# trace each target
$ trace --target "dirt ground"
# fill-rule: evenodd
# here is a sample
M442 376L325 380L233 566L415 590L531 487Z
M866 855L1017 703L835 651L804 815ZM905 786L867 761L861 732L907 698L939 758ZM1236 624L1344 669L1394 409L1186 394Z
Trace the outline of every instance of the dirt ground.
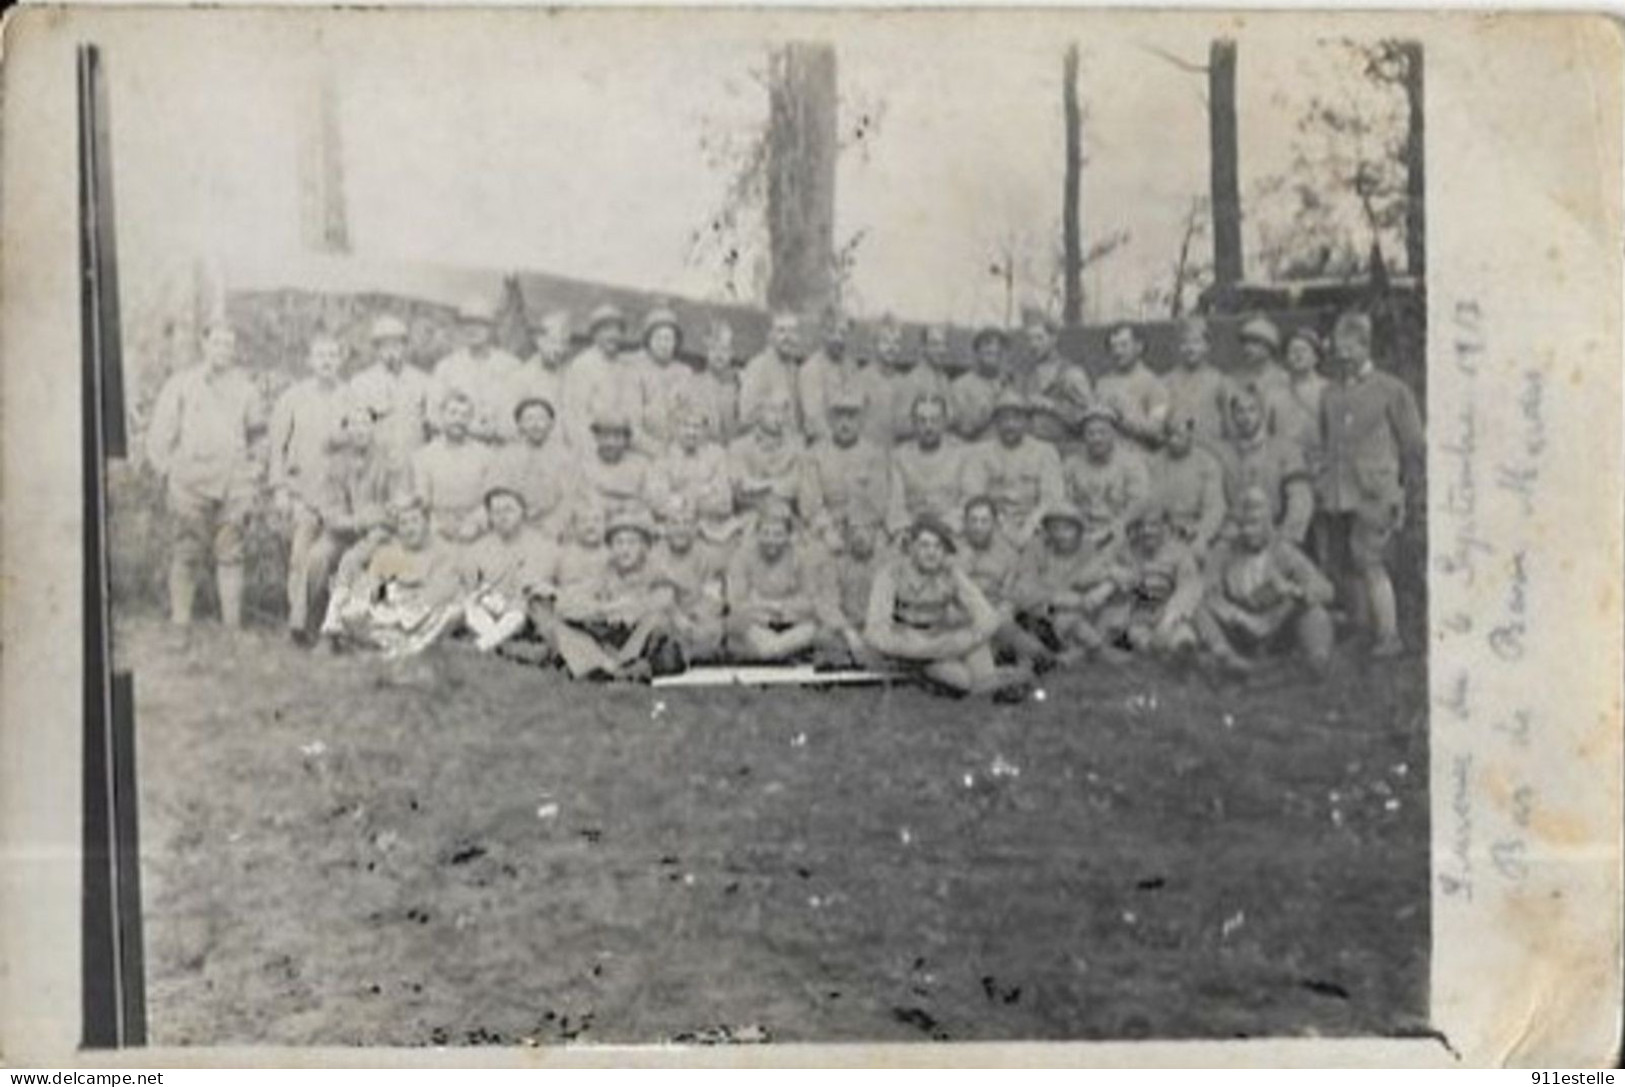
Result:
M913 689L664 691L583 685L446 646L415 676L373 662L315 657L260 629L231 639L204 625L186 651L160 622L122 623L118 652L136 675L151 1040L156 1044L544 1044L597 1042L1071 1039L1418 1033L1426 1022L1429 930L1425 679L1419 660L1374 667L1345 661L1325 688L1295 682L1247 691L1129 671L1048 677L1044 699L1013 707L944 699Z

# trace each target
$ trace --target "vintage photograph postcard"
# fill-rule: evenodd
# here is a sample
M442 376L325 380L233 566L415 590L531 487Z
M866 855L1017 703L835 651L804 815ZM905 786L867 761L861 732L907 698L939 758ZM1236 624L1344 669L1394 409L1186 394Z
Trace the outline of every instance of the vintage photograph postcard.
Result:
M0 1052L8 1064L830 1064L1600 1066L1618 1059L1621 989L1621 26L1600 16L995 9L235 9L51 6L9 12L0 61L0 373L4 635L0 658Z

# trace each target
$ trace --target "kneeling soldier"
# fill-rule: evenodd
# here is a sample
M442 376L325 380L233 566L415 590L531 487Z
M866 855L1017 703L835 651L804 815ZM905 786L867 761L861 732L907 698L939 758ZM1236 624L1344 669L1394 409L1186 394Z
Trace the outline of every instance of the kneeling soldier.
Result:
M1196 615L1196 627L1204 645L1224 666L1241 673L1254 668L1254 651L1285 639L1294 643L1312 669L1320 673L1329 661L1333 644L1333 628L1327 609L1335 594L1331 583L1297 547L1278 533L1272 522L1270 501L1262 491L1252 489L1240 496L1235 537L1219 546L1209 559L1206 604Z
M1061 663L1072 663L1101 649L1105 642L1094 623L1104 602L1099 591L1100 551L1085 538L1085 516L1069 505L1046 510L1040 520L1040 534L1022 551L1009 593L1017 624Z

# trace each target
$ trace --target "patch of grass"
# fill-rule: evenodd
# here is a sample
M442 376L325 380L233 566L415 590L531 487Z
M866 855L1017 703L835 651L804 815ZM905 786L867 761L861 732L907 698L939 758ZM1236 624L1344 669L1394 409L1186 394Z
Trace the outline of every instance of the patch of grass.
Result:
M1425 1023L1429 935L1425 683L1419 661L1362 671L1347 663L1327 685L1221 690L1132 670L1048 677L1045 700L1012 707L941 699L913 689L696 691L583 685L446 646L406 674L361 659L313 657L263 632L198 637L184 653L161 626L142 620L120 626L119 652L136 672L152 1039L159 1044L528 1044L659 1041L679 1037L790 1041L1020 1039L1406 1033Z

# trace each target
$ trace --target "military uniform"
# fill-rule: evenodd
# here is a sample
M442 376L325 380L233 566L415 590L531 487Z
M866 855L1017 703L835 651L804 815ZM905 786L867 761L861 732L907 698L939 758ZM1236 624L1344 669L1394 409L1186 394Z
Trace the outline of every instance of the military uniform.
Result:
M1224 419L1226 397L1230 386L1225 374L1206 364L1194 369L1180 365L1162 376L1168 392L1169 416L1187 418L1193 421L1193 433L1199 443L1211 447L1219 441L1227 429Z
M885 451L864 437L844 447L833 440L823 441L810 449L803 459L804 475L800 504L806 521L819 536L832 544L838 537L841 525L850 522L883 525L890 509L892 478L890 465Z
M1298 544L1304 540L1314 509L1314 499L1307 466L1298 445L1282 437L1268 437L1261 432L1248 439L1231 438L1218 448L1219 459L1223 468L1227 504L1234 509L1244 491L1255 488L1263 491L1270 503L1271 518L1286 539Z
M804 410L799 398L797 365L795 360L781 355L771 345L749 361L742 372L739 391L739 413L744 427L754 429L758 413L769 403L781 402L789 405L788 429L798 436L804 434Z
M866 419L873 420L878 413L880 391L876 388L878 379L873 369L860 366L857 360L849 354L838 362L821 351L809 358L800 369L798 376L799 397L803 412L803 430L810 442L819 443L829 439L828 413L830 406L838 400L855 400L866 413Z
M881 445L890 448L905 444L913 438L913 408L921 397L939 397L947 402L946 382L940 373L922 364L916 363L909 368L883 367L876 370L875 397L866 420L870 432L876 435Z
M307 509L314 531L305 547L289 552L289 628L305 631L311 603L332 578L349 583L386 536L389 507L410 495L411 483L406 467L395 461L391 453L375 444L362 451L346 444L333 451L325 467L321 486L314 494Z
M575 465L559 438L552 436L540 446L521 436L492 453L486 477L487 486L502 486L517 492L525 503L527 525L548 538L556 538L563 527L564 514L576 476Z
M1034 409L1032 436L1063 449L1081 424L1084 410L1094 402L1093 382L1086 370L1056 353L1037 362L1017 379L1016 386Z
M484 496L490 482L492 449L470 437L453 443L442 435L418 451L410 463L412 486L428 507L434 532L443 539L465 543L477 537L484 528Z
M628 512L647 512L651 506L653 461L637 449L629 449L614 463L606 461L591 447L575 458L576 471L570 486L572 504L585 506L600 518L606 520Z
M996 400L1008 384L1002 376L990 377L977 370L971 370L948 384L950 427L954 434L966 443L975 443L990 435L990 428Z
M1023 543L1035 533L1039 512L1067 500L1061 459L1053 446L1026 435L1014 446L1006 445L995 433L967 451L964 481L965 498L984 496L992 499L997 509L1004 534L1018 544Z
M967 539L960 544L957 561L990 604L997 610L1009 604L1020 553L1002 534L995 533L986 547L977 548Z
M894 534L922 516L934 518L957 532L968 495L965 484L967 458L965 446L952 436L943 436L940 446L928 451L914 441L894 447L891 458L890 510L886 524Z
M1177 456L1167 449L1152 462L1151 491L1158 503L1166 510L1174 532L1200 554L1206 551L1225 525L1227 506L1224 469L1217 457L1206 447L1193 443L1185 455Z
M720 446L707 442L690 453L674 442L662 458L653 465L649 480L650 505L656 510L665 509L675 501L685 502L698 518L700 532L709 543L721 544L731 540L737 532L738 524L734 514L734 502L727 454Z
M1204 587L1194 556L1186 545L1169 536L1153 553L1144 553L1129 539L1114 546L1104 562L1103 579L1113 587L1100 616L1097 626L1109 640L1126 640L1131 648L1174 648L1194 642L1195 634L1191 622L1201 601Z
M1096 399L1116 413L1120 433L1131 439L1141 448L1149 448L1158 444L1171 406L1170 396L1162 379L1142 362L1138 362L1129 370L1113 369L1097 378L1095 384Z
M593 448L591 425L595 419L611 417L630 421L634 427L634 447L649 450L652 444L647 436L639 433L644 416L645 373L642 368L630 362L631 356L618 352L612 359L594 345L586 348L573 360L564 380L564 403L559 416L567 443L573 449L590 455Z
M553 411L556 429L561 431L558 440L563 445L562 427L557 424L562 418L566 382L569 371L567 364L550 364L537 355L520 363L513 373L509 382L500 419L504 440L513 441L518 439L516 415L519 405L528 400L541 400L546 402Z
M433 393L433 382L429 375L409 363L403 363L398 370L392 370L381 361L356 374L350 381L350 400L353 405L366 408L375 422L375 440L399 462L405 463L427 441L430 403Z
M474 405L474 422L471 429L478 438L498 441L510 431L512 423L510 404L511 388L522 365L516 357L494 345L477 352L462 347L440 360L433 369L432 404L438 407L451 390L461 390ZM431 420L439 427L440 421L437 417Z
M770 497L794 504L799 497L802 481L805 447L799 436L787 431L774 435L753 427L745 437L729 448L729 459L735 510L744 512L754 510Z
M724 582L726 565L719 549L697 538L687 550L679 553L666 544L657 550L655 560L659 578L672 589L670 630L688 662L715 660L721 654L724 631Z
M392 658L418 653L433 643L461 614L457 554L433 535L422 547L414 548L395 538L385 542L373 552L357 582L343 591L334 591L322 629L324 634L343 635L363 645L379 649Z
M487 650L523 631L529 614L528 603L533 595L552 598L558 594L560 548L539 534L522 526L513 536L505 538L493 529L466 548L461 558L461 572L467 597L464 607L464 620L479 638L478 649Z
M1063 463L1063 475L1069 502L1080 511L1084 519L1086 538L1102 543L1115 534L1132 508L1150 493L1150 478L1143 459L1135 449L1116 446L1104 462L1096 462L1082 448L1069 455Z
M1338 522L1357 570L1380 563L1388 540L1403 521L1406 500L1404 470L1413 470L1425 463L1426 445L1420 413L1411 391L1401 380L1377 369L1368 361L1353 377L1328 384L1321 401L1322 456L1318 491L1322 509Z

